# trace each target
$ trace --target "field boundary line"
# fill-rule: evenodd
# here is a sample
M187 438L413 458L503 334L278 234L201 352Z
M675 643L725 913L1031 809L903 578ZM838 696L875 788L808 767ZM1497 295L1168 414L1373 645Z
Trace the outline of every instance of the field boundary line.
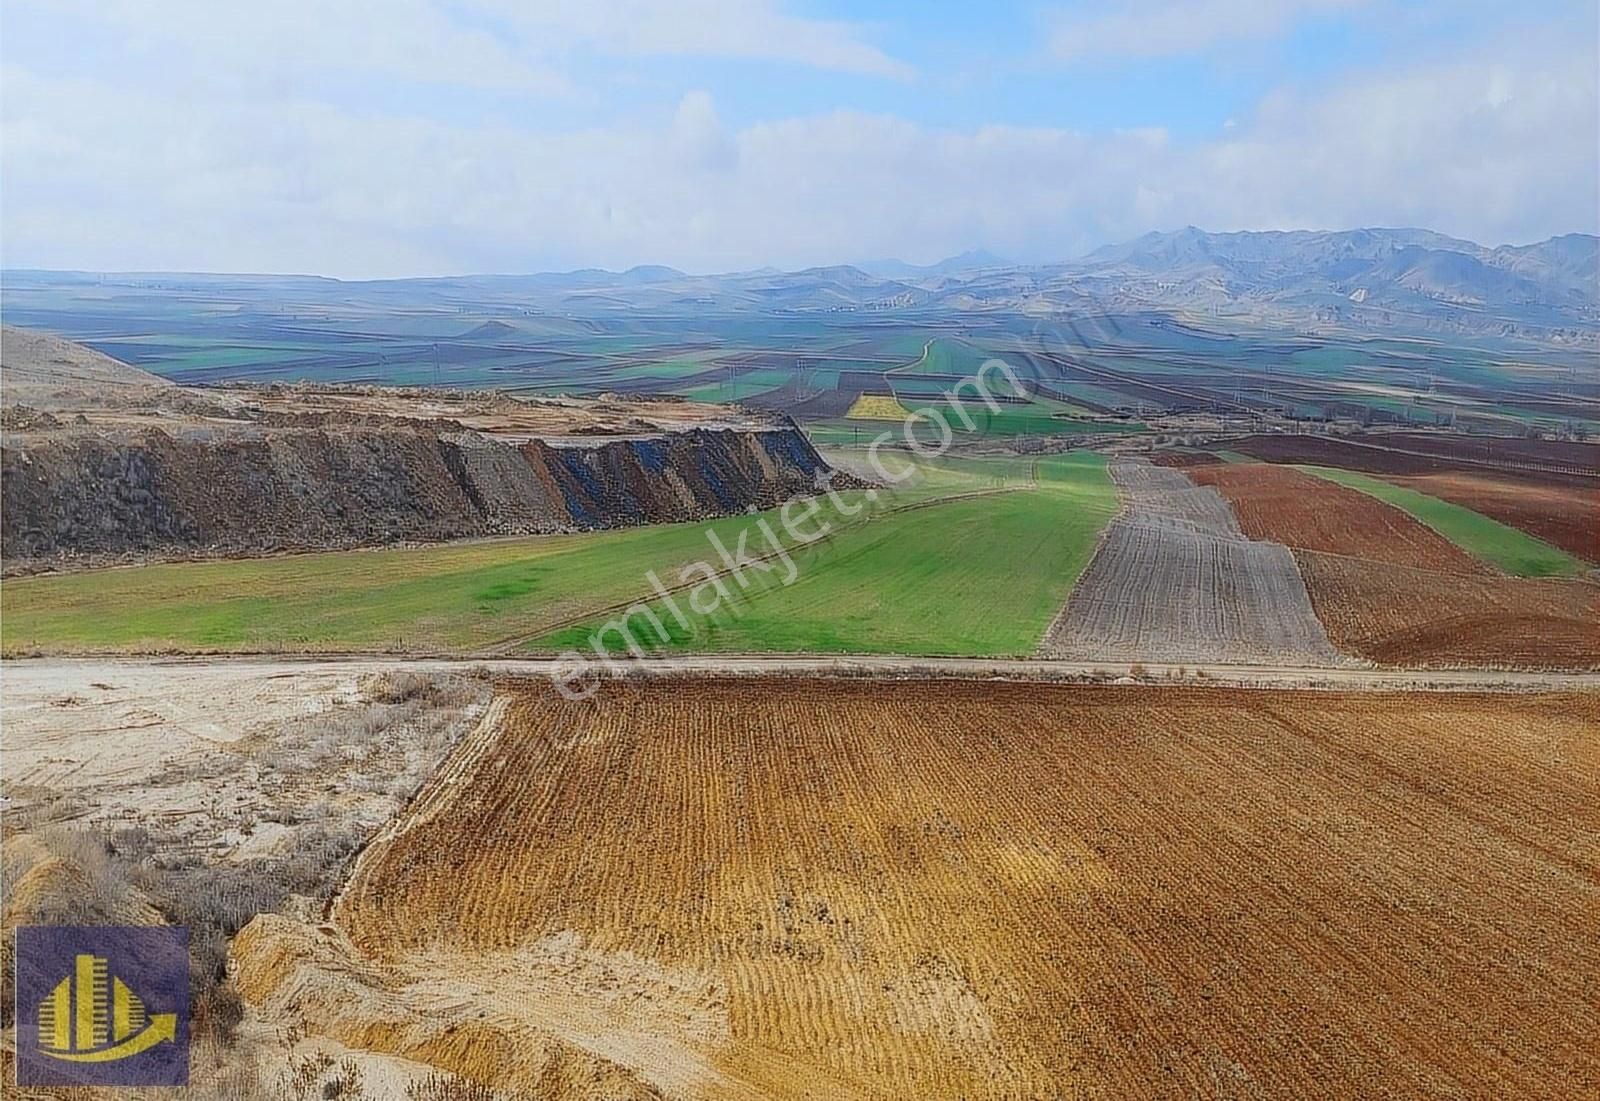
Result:
M460 783L468 778L488 752L499 740L503 719L510 702L510 696L496 694L489 702L477 724L453 749L407 803L396 812L381 829L369 838L356 855L338 891L329 902L326 913L333 921L348 892L360 886L368 872L373 855L394 839L430 821L445 808Z

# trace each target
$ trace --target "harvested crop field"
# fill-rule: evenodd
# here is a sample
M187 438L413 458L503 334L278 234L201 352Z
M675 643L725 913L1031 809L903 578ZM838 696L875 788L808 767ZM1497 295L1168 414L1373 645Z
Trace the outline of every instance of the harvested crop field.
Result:
M1181 472L1133 460L1117 460L1108 465L1125 510L1107 527L1100 547L1041 646L1043 656L1095 660L1227 662L1326 665L1342 661L1317 619L1290 551L1280 544L1249 539L1241 533L1227 502L1214 488L1196 486Z
M1187 471L1195 483L1216 488L1231 506L1244 533L1253 539L1274 541L1294 549L1348 555L1401 565L1459 573L1488 573L1485 567L1470 555L1406 513L1359 492L1289 467L1257 463L1197 466Z
M1573 580L1515 578L1444 573L1303 550L1295 555L1317 614L1334 643L1344 651L1387 665L1549 669L1600 669L1600 585Z
M293 997L312 1032L335 1027L344 1042L427 1058L502 1084L548 1087L540 1096L640 1096L1151 1097L1590 1096L1600 1087L1595 916L1600 910L1600 750L1597 697L1323 693L796 679L619 683L589 703L569 703L543 683L514 686L397 827L367 850L338 904L324 947L364 956L293 965L282 919L253 926L239 939L240 985L254 1004Z

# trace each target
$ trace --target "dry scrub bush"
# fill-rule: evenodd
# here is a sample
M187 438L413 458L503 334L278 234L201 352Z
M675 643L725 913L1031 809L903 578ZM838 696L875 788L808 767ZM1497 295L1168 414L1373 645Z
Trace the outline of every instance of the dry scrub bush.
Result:
M413 671L399 670L390 670L368 676L361 686L367 699L373 703L396 704L406 702L436 691L440 678Z
M509 1101L506 1095L497 1092L485 1085L456 1075L436 1072L409 1085L406 1092L407 1101Z
M323 903L334 893L369 827L343 816L325 795L309 801L303 787L284 783L283 775L323 770L331 777L359 777L347 789L385 791L399 800L411 795L470 724L476 706L487 700L490 685L483 678L392 673L371 678L369 703L331 709L291 723L251 755L260 769L259 785L282 801L260 813L258 819L296 827L282 856L218 862L206 841L140 825L103 830L46 825L31 832L47 853L71 870L72 890L38 892L26 919L36 924L110 924L125 919L133 899L147 899L165 921L189 930L193 1031L198 1041L229 1044L244 1009L226 973L227 949L233 935L259 913L279 912L295 895ZM239 772L250 760L221 752L168 770L157 783L178 783ZM2 882L13 885L37 858L24 847L6 847ZM375 759L382 772L372 775L350 773L352 748ZM6 937L1 1015L11 1014L9 941Z
M332 1056L323 1051L312 1055L300 1056L292 1061L289 1069L279 1081L276 1092L276 1101L351 1101L365 1097L361 1068L353 1059L347 1058L336 1062Z

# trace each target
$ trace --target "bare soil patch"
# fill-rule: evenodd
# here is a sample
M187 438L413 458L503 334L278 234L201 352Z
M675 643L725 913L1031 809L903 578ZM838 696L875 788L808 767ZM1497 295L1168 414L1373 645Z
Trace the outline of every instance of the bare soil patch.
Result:
M1335 644L1346 651L1384 664L1409 667L1456 666L1483 668L1600 669L1600 587L1582 581L1542 580L1443 573L1336 555L1299 550L1295 555L1317 614Z

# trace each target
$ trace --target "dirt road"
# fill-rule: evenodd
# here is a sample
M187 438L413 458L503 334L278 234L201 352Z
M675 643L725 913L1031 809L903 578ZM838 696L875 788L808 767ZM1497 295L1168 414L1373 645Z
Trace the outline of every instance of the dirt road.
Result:
M1512 692L1600 690L1600 673L1481 670L1401 670L1364 667L1313 667L1036 659L915 658L875 655L846 656L692 655L619 662L622 671L646 675L810 675L846 677L994 679L1037 682L1106 681L1159 685L1325 689L1348 691L1467 691ZM256 698L252 686L268 679L322 683L385 670L434 671L481 669L491 673L528 676L560 676L567 667L551 658L465 658L308 655L302 658L210 655L166 658L43 658L0 661L0 722L9 727L20 714L51 705L51 701L98 683L137 684L145 707L168 707L186 723L207 723L238 716L241 702Z

